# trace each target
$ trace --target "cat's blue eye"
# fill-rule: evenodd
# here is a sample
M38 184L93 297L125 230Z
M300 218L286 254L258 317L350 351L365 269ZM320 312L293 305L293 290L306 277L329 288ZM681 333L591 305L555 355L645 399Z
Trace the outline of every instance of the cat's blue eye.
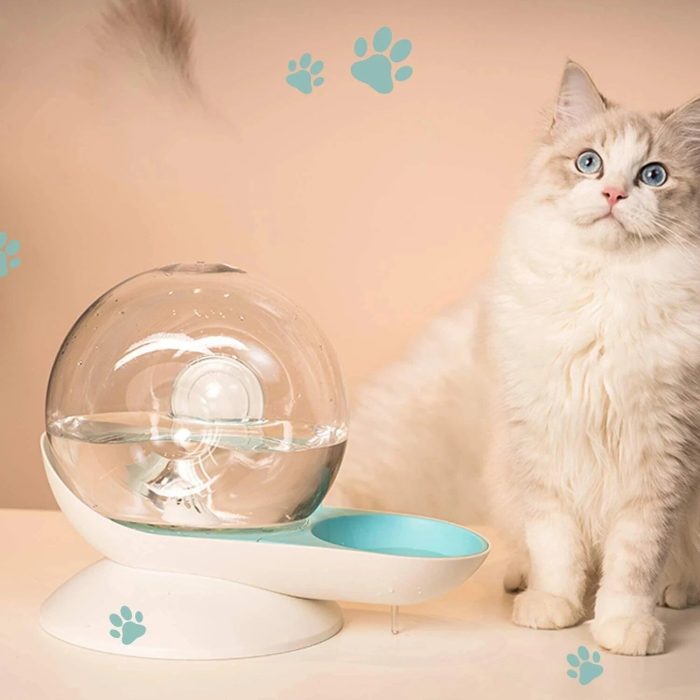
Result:
M575 165L578 171L585 174L594 174L599 172L602 168L602 160L598 153L593 150L586 150L579 155L575 161Z
M645 184L652 187L659 187L663 185L668 178L667 170L659 163L651 163L644 166L641 170L639 176L640 180Z

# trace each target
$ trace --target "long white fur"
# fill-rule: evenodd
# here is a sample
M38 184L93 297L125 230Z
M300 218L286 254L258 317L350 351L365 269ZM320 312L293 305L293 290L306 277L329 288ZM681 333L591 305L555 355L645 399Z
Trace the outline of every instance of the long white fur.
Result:
M487 512L480 475L488 440L488 421L484 404L487 380L478 358L477 305L469 301L434 321L407 355L362 387L354 402L347 450L340 476L328 499L335 504L440 517L459 522L484 522Z

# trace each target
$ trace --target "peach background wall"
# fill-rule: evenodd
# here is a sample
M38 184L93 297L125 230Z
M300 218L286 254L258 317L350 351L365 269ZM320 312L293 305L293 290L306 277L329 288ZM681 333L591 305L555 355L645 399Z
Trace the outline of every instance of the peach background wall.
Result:
M583 63L613 99L644 108L668 108L700 92L699 3L693 0L653 1L494 0L490 2L385 0L189 0L197 25L193 62L202 100L188 102L163 85L149 97L98 51L92 33L102 3L95 0L1 0L0 15L0 230L21 241L21 266L0 281L0 506L47 507L53 504L40 467L37 439L42 429L45 386L53 357L70 325L89 302L110 286L136 272L173 261L221 260L262 274L310 310L334 341L350 388L401 352L427 319L451 302L470 293L488 267L505 212L516 191L535 134L543 124L567 55ZM382 96L350 77L354 41L384 25L413 42L413 78ZM308 51L325 61L325 85L309 96L295 91L285 83L287 61Z

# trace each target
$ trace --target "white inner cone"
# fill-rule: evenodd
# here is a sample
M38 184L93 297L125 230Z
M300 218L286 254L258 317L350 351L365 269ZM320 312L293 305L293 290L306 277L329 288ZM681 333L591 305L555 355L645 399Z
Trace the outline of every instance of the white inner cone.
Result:
M233 358L224 356L212 356L199 359L191 363L179 373L174 382L171 406L174 415L212 421L219 420L258 420L262 418L264 401L262 387L255 373L243 363Z

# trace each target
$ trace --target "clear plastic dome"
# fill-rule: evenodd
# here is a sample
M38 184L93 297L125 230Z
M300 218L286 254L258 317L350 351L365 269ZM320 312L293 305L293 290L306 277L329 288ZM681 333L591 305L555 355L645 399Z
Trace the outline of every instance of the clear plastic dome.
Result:
M140 274L111 289L89 307L71 329L60 349L49 380L46 408L47 433L59 474L67 486L84 502L109 518L127 522L179 528L265 528L303 521L316 509L332 484L345 451L347 413L341 377L331 346L311 318L292 302L243 271L223 265L198 264L169 266Z

